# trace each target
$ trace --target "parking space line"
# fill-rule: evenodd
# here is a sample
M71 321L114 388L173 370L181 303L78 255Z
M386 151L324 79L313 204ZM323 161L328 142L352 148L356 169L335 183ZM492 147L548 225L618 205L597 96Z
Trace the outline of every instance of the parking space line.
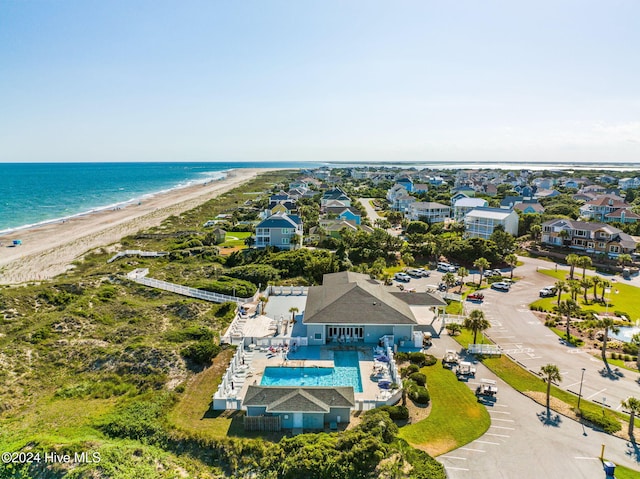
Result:
M490 428L500 429L507 430L515 430L515 428L502 426L491 425Z
M508 435L492 433L485 433L486 436L498 437L509 438L510 436Z
M441 458L446 459L453 459L466 461L468 459L466 458L455 456L450 456L446 455L448 456L441 456Z
M493 418L492 416L491 420L494 421L512 422L512 423L516 421L511 419Z
M596 457L583 457L577 456L573 458L575 459L582 460L595 460L600 461L600 459Z
M507 411L502 411L490 410L489 413L506 414L510 415L511 413Z
M474 442L478 443L494 445L501 445L501 443L491 442L489 441L477 440Z
M465 450L475 452L485 453L487 451L478 449L471 448L461 447L460 450Z
M446 467L447 470L455 470L464 471L468 471L470 470L466 468L450 467Z
M590 399L600 394L601 394L607 390L607 388L605 388L603 389L598 391L588 396L583 396L586 397L588 399Z

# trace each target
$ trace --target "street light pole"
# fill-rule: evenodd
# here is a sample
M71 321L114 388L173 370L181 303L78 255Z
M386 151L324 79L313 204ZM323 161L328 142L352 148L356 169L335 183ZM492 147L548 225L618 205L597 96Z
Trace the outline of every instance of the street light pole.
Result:
M585 368L582 368L582 373L580 385L578 403L577 408L580 409L580 403L581 399L583 382L585 370Z

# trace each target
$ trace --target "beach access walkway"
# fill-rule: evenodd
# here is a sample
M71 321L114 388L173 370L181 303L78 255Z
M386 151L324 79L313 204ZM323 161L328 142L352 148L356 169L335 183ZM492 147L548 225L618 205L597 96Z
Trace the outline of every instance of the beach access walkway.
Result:
M136 250L126 250L118 253L109 259L106 263L111 263L122 257L136 256L143 257L160 257L165 256L169 254L168 252L158 252L154 251L152 252L148 251Z
M160 289L182 295L216 303L233 302L239 305L253 301L254 297L246 298L242 298L234 296L217 293L189 287L147 277L149 270L146 268L138 268L128 273L127 278L137 283L150 287Z

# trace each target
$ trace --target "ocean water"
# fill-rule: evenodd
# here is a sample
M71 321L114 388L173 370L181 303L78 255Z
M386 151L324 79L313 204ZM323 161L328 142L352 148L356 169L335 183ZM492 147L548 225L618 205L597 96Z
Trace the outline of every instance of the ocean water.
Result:
M227 170L242 168L299 168L301 164L292 162L192 163L2 163L0 163L0 234L39 224L55 221L96 210L112 208L142 199L146 196L160 192L218 179L224 176Z

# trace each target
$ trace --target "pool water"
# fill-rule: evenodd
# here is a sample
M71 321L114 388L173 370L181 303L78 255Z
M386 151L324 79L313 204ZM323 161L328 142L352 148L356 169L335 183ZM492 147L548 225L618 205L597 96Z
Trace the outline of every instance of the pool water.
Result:
M361 375L359 366L358 353L355 351L336 351L334 354L334 368L322 367L266 367L260 384L263 386L323 386L327 387L344 386L353 386L354 392L359 393L363 391Z

